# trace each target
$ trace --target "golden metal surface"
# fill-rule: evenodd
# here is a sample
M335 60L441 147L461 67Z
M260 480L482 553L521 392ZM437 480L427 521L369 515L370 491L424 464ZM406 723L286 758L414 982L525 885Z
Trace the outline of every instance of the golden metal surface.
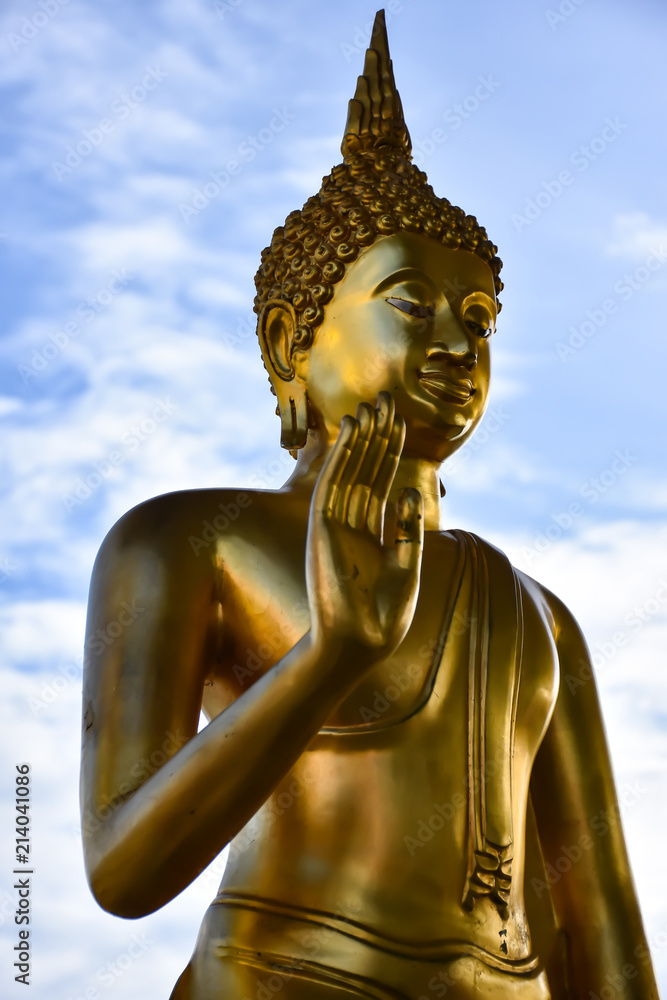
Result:
M206 914L193 958L172 994L179 1000L368 997L402 1000L599 997L654 998L657 994L628 863L594 681L572 690L559 679L590 661L583 637L566 608L490 544L466 532L440 530L438 467L472 435L486 407L500 262L476 222L460 222L462 234L435 224L449 204L437 199L430 229L406 223L378 229L379 214L402 220L400 204L382 205L341 268L324 271L333 251L358 230L333 237L330 218L321 263L321 314L309 313L299 287L320 288L308 259L286 274L301 241L316 261L315 218L306 209L279 231L258 278L259 337L281 415L283 445L299 453L293 477L278 491L202 490L163 495L133 509L111 530L97 558L91 587L85 661L82 802L85 861L90 885L101 907L126 918L151 913L182 891L229 843L232 850L219 892ZM408 164L409 146L380 20L348 121L343 153L375 159L390 149ZM95 640L96 630L141 608L111 646ZM351 180L342 197L361 198ZM209 724L197 733L201 707Z

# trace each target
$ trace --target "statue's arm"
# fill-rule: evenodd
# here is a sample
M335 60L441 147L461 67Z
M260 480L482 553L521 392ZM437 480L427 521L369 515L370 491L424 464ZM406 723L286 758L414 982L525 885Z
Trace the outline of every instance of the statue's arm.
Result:
M160 498L131 512L110 532L97 559L91 587L84 673L84 724L81 785L84 853L89 883L100 905L118 915L134 917L153 912L185 888L243 827L293 765L337 705L373 664L397 646L411 623L418 589L423 532L420 496L411 490L399 501L397 537L385 543L382 536L384 510L403 443L405 424L388 409L375 411L365 405L362 424L348 417L318 481L310 511L306 565L312 627L279 662L197 733L203 686L213 654L210 638L219 606L213 563L193 557L182 522L172 509L179 494ZM364 453L377 446L379 461L364 465Z
M562 603L549 594L549 601L554 614L560 666L560 686L556 706L533 768L531 790L541 844L557 918L568 936L576 998L601 995L602 987L611 987L617 1000L657 1000L658 994L625 844L614 780L593 672L586 643L575 620Z
M164 529L156 531L140 510L119 523L106 540L96 562L90 593L84 674L84 707L81 791L85 864L91 889L102 907L121 916L137 917L158 909L185 888L214 858L252 816L312 739L338 700L341 689L333 675L337 655L333 647L315 647L308 632L284 658L201 731L197 732L203 686L212 656L210 638L216 612L214 575L204 561L184 552L167 516ZM100 636L114 639L109 645Z

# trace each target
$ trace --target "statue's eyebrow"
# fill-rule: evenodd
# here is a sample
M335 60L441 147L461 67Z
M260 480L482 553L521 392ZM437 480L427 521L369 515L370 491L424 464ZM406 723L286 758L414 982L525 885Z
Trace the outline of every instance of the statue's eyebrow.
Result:
M401 283L409 281L417 281L425 285L427 289L434 299L437 295L437 291L435 285L427 274L423 271L417 268L406 267L396 271L381 280L379 284L375 287L373 294L380 295L389 288Z
M492 316L495 325L498 309L497 304L493 298L484 292L477 290L464 298L460 306L461 312L464 312L470 306L478 303L483 305L488 309Z

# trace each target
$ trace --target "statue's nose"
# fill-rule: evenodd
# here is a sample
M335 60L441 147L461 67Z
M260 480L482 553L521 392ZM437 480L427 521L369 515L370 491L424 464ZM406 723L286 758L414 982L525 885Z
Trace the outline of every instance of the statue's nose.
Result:
M470 370L476 365L478 356L478 340L471 331L466 328L453 310L449 302L444 302L436 309L432 332L433 339L427 348L427 354L429 361L436 362L440 360L452 365L462 366Z
M426 351L428 360L434 362L443 361L452 365L464 366L469 371L473 369L477 362L477 351L473 343L472 338L468 338L461 329L460 334L454 331L446 336L434 341L428 346Z

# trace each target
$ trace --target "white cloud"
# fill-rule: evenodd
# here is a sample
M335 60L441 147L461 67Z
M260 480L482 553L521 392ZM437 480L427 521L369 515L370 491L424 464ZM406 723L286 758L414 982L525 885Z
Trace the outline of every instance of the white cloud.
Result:
M620 256L637 259L648 256L657 248L667 255L667 224L653 219L646 212L636 212L631 214L624 214L616 216L614 220L614 237L606 246L606 252L612 256Z
M0 609L0 616L5 654L8 662L17 665L26 665L36 671L53 670L54 663L64 663L72 658L83 644L82 637L84 633L85 607L81 602L48 600L32 601L21 601Z

